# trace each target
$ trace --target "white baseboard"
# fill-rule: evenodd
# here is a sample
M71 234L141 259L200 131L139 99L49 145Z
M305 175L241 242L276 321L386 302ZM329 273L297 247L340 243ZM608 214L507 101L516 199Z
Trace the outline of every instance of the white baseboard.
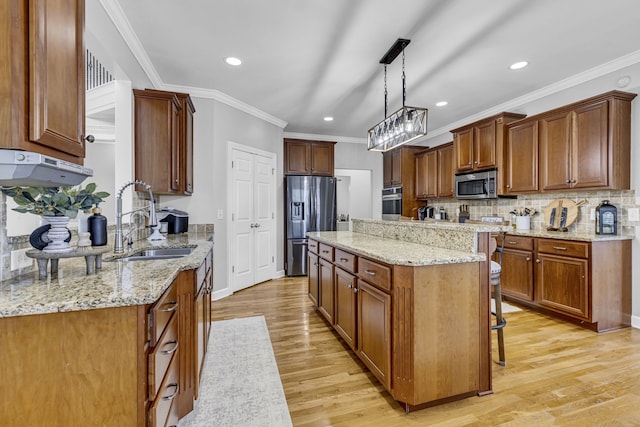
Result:
M233 293L230 288L225 288L225 289L214 291L212 295L212 300L218 300L232 295Z
M634 328L640 329L640 316L633 316L632 314L631 319L631 326Z
M285 276L285 270L278 270L280 271L276 271L274 278L275 279L281 278Z

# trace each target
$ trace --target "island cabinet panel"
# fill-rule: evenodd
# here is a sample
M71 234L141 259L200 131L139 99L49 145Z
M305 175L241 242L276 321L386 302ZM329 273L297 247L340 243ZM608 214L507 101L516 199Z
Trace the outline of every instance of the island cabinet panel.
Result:
M314 305L314 306L318 307L319 295L319 259L318 255L308 250L308 294Z
M336 294L335 299L336 303L335 318L335 329L349 346L352 350L356 351L356 336L357 332L356 327L357 299L357 277L341 268L335 267L335 278L334 276Z
M466 263L462 264L447 264L419 267L394 266L394 281L393 368L394 376L392 393L396 399L414 407L425 402L435 402L455 396L463 397L476 394L479 389L480 364L479 360L480 336L482 332L479 325L481 288L479 284L479 263Z
M0 47L1 72L0 91L2 95L0 102L0 147L27 150L51 156L82 165L85 155L85 61L84 42L85 0L3 0L0 5L0 33L3 41Z
M335 295L334 266L331 262L321 257L319 261L320 266L319 271L320 282L319 283L319 299L318 306L320 312L330 324L334 325L334 312L335 302L334 297Z
M391 296L381 291L359 278L358 283L358 349L357 353L360 358L387 390L391 390Z

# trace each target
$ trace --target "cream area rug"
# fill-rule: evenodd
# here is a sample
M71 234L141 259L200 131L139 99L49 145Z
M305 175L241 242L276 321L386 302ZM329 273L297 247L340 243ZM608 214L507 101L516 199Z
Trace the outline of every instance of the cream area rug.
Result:
M502 310L503 314L513 312L517 312L522 310L518 307L513 305L511 305L505 302L502 302ZM491 311L495 313L495 300L491 299Z
M287 427L292 425L290 416L264 316L257 316L213 322L199 397L195 404L195 410L179 421L178 427Z

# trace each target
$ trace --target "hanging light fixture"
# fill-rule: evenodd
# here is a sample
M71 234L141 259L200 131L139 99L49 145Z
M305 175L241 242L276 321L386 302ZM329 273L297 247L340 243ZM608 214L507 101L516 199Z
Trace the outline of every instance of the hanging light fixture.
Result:
M398 39L382 58L379 63L384 64L384 109L385 119L373 127L368 132L368 150L384 152L405 144L422 136L427 133L427 121L428 109L424 108L405 106L406 96L405 59L404 49L411 41L407 39ZM387 117L387 65L392 63L401 52L402 54L402 108Z

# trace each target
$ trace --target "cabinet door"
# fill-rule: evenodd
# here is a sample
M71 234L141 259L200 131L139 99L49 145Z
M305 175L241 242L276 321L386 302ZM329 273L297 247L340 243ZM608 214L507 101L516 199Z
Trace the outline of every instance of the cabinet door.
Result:
M425 199L427 196L428 177L427 174L427 157L425 152L420 154L416 155L415 159L416 169L416 199Z
M29 5L29 139L34 142L80 158L85 157L84 132L85 117L84 28L84 0L32 0Z
M391 151L392 160L391 175L391 186L400 186L403 184L402 179L403 157L402 159L403 148L398 148L400 149L395 149Z
M474 137L473 128L458 131L454 136L454 151L456 172L472 170L474 166L474 160L473 137Z
M357 287L357 278L353 275L339 268L335 268L336 309L335 316L335 329L352 349L356 350L356 317L357 303L356 299Z
M609 186L609 149L608 102L604 100L597 103L575 109L572 114L572 131L571 169L572 173L571 180L571 188L593 188Z
M206 351L205 340L205 295L204 289L201 289L195 301L195 318L194 320L195 342L197 346L196 356L195 375L195 390L196 388L195 396L197 399L200 387L199 386L202 377Z
M486 123L481 124L474 128L473 148L474 150L474 169L482 169L494 167L496 166L496 125L494 119Z
M390 366L391 354L391 296L371 286L362 280L357 281L358 290L357 343L359 356L363 362L386 388L390 389L391 370Z
M311 174L333 176L334 172L334 146L330 143L313 143L311 146Z
M319 259L317 255L308 251L308 294L313 303L316 307L318 306L319 296Z
M536 274L536 300L542 306L579 318L588 320L590 315L589 308L588 279L587 275L588 267L588 260L576 258L539 253L536 260L537 265Z
M393 152L384 152L383 155L383 186L386 188L393 186L392 183L393 154Z
M311 150L310 144L306 142L285 140L285 174L309 174L311 170L309 163L310 162Z
M193 191L193 116L195 109L188 94L178 93L178 98L181 102L182 109L180 111L180 129L179 133L180 149L180 163L179 168L182 174L181 182L182 186L181 190L184 195L191 195Z
M539 123L540 159L540 183L542 191L546 190L565 189L570 188L571 172L570 158L571 154L570 132L571 124L571 114L564 112L540 119Z
M517 126L509 127L508 131L507 146L507 157L506 192L514 194L532 192L538 192L538 121L529 122Z
M438 151L431 151L426 154L426 167L427 177L426 198L434 198L438 196Z
M334 267L332 263L321 258L319 260L320 267L319 272L320 279L319 288L319 310L328 321L333 325L334 321Z
M438 159L437 163L438 167L438 176L437 181L438 188L437 193L439 197L454 197L454 183L453 160L453 146L450 145L446 147L438 150Z
M179 392L177 398L177 411L180 418L193 410L193 403L195 395L195 378L194 374L195 370L194 364L195 358L195 339L194 316L196 315L195 300L197 290L193 270L181 272L176 280L178 303L178 342L179 346L178 351L180 376L179 377ZM203 342L203 346L207 345Z
M501 280L501 288L503 294L526 301L533 301L534 297L533 268L533 255L531 251L524 251L509 249L504 249L502 263Z

